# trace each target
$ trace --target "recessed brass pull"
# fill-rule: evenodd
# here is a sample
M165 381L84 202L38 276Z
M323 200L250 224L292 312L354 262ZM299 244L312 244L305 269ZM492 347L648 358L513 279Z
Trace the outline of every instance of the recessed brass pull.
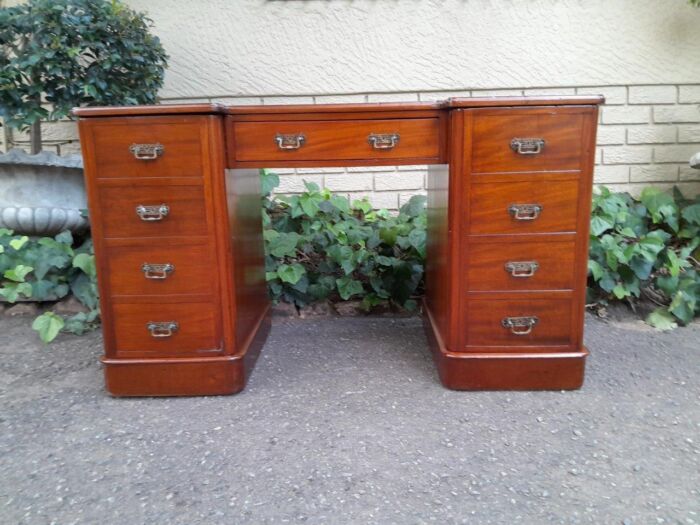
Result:
M539 321L538 317L534 316L525 316L521 317L506 317L502 319L501 323L504 328L509 329L512 334L519 336L527 335L531 333L534 327Z
M510 146L515 152L521 155L535 155L541 153L545 146L545 140L542 138L513 138L511 141Z
M543 207L538 204L512 204L507 209L508 213L516 220L525 221L533 220L537 219L542 211Z
M147 222L160 221L168 216L170 209L165 203L160 205L138 205L135 210L140 219Z
M284 150L295 150L301 148L304 144L306 140L305 135L301 133L295 134L281 134L279 133L275 135L275 141L279 149Z
M158 142L153 144L131 144L129 150L137 160L154 160L163 155L164 151L164 146Z
M508 262L504 265L505 271L511 274L512 277L521 278L525 278L532 277L539 268L539 264L535 261L512 261Z
M368 137L368 143L375 149L393 149L398 143L400 139L400 135L398 133L380 134L371 133Z
M157 280L162 280L167 278L169 274L173 272L175 268L173 264L168 263L162 264L144 263L141 268L143 272L146 279Z
M166 321L162 322L148 322L146 325L147 330L149 331L151 336L155 338L162 338L171 337L174 333L178 331L179 327L178 323L174 321Z

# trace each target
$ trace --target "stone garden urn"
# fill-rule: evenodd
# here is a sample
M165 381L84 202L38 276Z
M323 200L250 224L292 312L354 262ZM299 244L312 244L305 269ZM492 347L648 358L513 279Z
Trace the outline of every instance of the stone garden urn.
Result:
M690 159L689 163L691 167L691 168L700 169L700 152L698 152Z
M0 228L8 228L19 234L34 236L52 236L65 230L69 230L74 233L81 233L87 230L89 223L83 212L87 208L81 156L76 154L64 156L59 156L51 152L44 152L34 155L30 155L20 149L14 149L5 154L0 154Z

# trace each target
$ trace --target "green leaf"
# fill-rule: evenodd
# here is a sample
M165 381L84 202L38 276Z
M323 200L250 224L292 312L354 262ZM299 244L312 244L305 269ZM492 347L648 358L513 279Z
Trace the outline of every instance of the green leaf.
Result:
M620 283L619 283L613 288L612 292L618 299L622 299L629 296L630 295L630 291L626 288L626 286Z
M678 231L678 208L674 201L672 196L664 192L657 188L649 187L643 190L640 196L640 200L649 211L655 224L661 223L665 221L673 231Z
M418 307L418 303L414 300L412 299L408 299L403 303L403 307L409 312L413 312L417 311Z
M700 225L700 202L695 204L691 205L684 208L681 213L682 217L687 221L696 225Z
M361 282L352 278L348 276L346 276L336 280L337 289L342 299L347 300L354 295L361 294L363 291L363 287Z
M674 329L678 326L673 317L666 309L660 307L649 314L646 319L647 323L660 331L666 331Z
M296 248L300 238L299 234L294 232L286 233L278 233L269 241L269 252L275 257L281 258L288 256L290 257L296 255Z
M421 256L421 257L425 257L426 253L426 231L424 230L414 229L409 233L408 238L410 243L417 251Z
M7 270L3 274L5 278L15 282L24 282L27 275L32 272L34 268L31 266L26 266L21 264Z
M603 275L604 271L601 265L597 261L593 260L588 260L588 270L592 275L595 281L599 281Z
M669 297L673 297L679 286L679 278L676 276L659 276L656 280L656 286Z
M48 343L54 340L65 324L63 318L52 312L46 312L34 320L32 327L34 330L38 332L41 339L44 343Z
M69 246L73 244L73 237L70 231L66 230L56 235L54 238L56 242L68 245Z
M265 169L261 169L259 173L260 173L261 183L261 191L263 195L269 195L275 188L279 186L280 180L278 175Z
M692 297L691 297L680 289L674 296L671 303L668 308L668 311L683 322L684 325L692 321L694 316L695 302Z
M303 181L307 191L311 193L317 192L319 191L319 187L316 183L304 180L305 181Z
M592 217L591 221L590 228L591 235L598 236L610 229L614 228L614 221L608 217L600 215Z
M95 259L94 255L86 253L80 253L74 257L72 263L73 267L78 268L84 272L87 275L91 277L96 277L96 270Z
M281 264L277 270L277 274L281 281L287 283L292 284L296 284L306 273L305 268L301 264L295 263L290 265L286 264Z
M348 215L351 213L350 204L347 198L338 196L331 196L330 202L339 210L343 213Z
M10 240L9 244L14 250L19 251L29 240L30 239L26 236L22 236L21 238L15 239Z
M425 209L427 197L423 195L413 195L400 209L400 213L406 214L410 217L416 217L422 213Z
M0 295L6 298L8 302L12 303L16 302L20 295L22 295L29 299L32 295L32 284L24 282L22 283L12 283L6 283L0 290Z
M379 232L379 236L383 242L392 247L396 242L398 235L397 229L393 228L382 228Z
M648 260L643 257L635 256L630 259L629 265L638 279L645 280L650 276L653 267L653 261Z
M372 209L372 207L370 203L365 199L361 200L357 200L353 201L352 206L352 208L360 211L365 214L369 213Z
M306 194L302 194L299 198L299 204L305 214L311 218L315 217L319 211L319 205L321 201L321 198L317 196Z

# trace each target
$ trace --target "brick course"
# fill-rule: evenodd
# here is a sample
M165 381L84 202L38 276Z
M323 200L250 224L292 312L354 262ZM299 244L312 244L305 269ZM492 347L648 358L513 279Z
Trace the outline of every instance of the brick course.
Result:
M575 86L550 87L546 86L516 89L474 89L396 93L331 94L277 97L221 97L209 100L230 104L270 104L376 102L434 100L452 97L575 94L603 94L607 103L602 107L596 152L595 180L612 188L638 194L643 187L650 185L666 188L676 185L687 195L700 194L700 171L688 168L689 157L700 149L700 84L687 85ZM303 179L308 180L354 198L368 196L375 206L396 209L412 195L425 192L426 166L272 169L281 176L278 193L297 193L304 190ZM75 123L61 122L43 124L45 139L68 141L60 147L62 153L79 152ZM27 139L22 134L14 133L14 139ZM168 103L193 101L189 100L167 100Z

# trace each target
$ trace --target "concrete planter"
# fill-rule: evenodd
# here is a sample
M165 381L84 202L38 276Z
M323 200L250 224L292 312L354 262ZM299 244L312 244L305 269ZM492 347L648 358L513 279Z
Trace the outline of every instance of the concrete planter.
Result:
M74 233L83 233L90 225L80 211L87 208L82 166L82 159L80 155L70 155L62 157L50 152L43 152L36 155L30 155L20 149L14 149L0 157L0 227L10 229L22 235L51 236L68 229Z
M691 168L698 169L700 169L700 152L698 152L692 157L691 158L689 162Z

